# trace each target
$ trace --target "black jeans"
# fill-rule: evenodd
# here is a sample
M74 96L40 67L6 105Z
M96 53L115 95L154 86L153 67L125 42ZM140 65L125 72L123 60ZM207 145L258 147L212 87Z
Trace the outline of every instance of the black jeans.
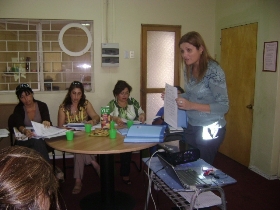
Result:
M185 141L189 144L195 147L200 150L200 158L212 165L213 163L218 150L224 139L226 130L226 126L223 127L218 129L217 134L212 139L208 140L203 139L203 126L193 126L189 124L188 125L188 126L185 130L185 137L186 137ZM209 130L207 131L210 136L212 136L211 131ZM204 131L205 133L205 128Z
M51 151L51 148L48 146L47 145L43 139L38 139L30 138L29 140L23 141L17 140L15 144L19 146L22 146L27 147L33 149L39 153L48 163L50 161L48 152Z

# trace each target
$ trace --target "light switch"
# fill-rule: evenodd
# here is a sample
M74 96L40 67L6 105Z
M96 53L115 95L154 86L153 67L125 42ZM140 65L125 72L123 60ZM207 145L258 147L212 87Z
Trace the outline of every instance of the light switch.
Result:
M124 57L125 59L129 59L129 51L124 51Z

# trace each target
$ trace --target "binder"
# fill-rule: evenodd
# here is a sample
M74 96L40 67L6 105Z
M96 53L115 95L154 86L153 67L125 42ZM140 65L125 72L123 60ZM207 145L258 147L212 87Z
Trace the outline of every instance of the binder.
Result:
M127 143L158 143L163 142L164 138L165 132L167 125L146 125L139 124L141 125L132 125L129 129L127 135L124 139L124 142Z

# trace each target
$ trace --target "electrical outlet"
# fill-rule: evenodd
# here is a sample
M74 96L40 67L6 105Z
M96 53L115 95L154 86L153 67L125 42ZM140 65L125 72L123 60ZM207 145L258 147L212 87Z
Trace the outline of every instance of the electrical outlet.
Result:
M134 58L134 51L130 51L130 58Z

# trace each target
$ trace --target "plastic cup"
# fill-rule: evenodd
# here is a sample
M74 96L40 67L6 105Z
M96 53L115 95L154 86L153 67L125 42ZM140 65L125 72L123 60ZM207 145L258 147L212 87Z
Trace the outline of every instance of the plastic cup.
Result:
M72 130L68 130L67 132L66 130L66 138L68 141L72 141L74 137L74 132Z
M110 129L109 131L109 135L110 139L115 139L117 134L117 130L115 129Z
M85 124L85 131L86 133L90 133L91 132L92 124Z
M112 120L110 123L110 129L115 129L115 122Z
M127 127L130 128L133 124L134 122L132 120L128 120L127 123Z

